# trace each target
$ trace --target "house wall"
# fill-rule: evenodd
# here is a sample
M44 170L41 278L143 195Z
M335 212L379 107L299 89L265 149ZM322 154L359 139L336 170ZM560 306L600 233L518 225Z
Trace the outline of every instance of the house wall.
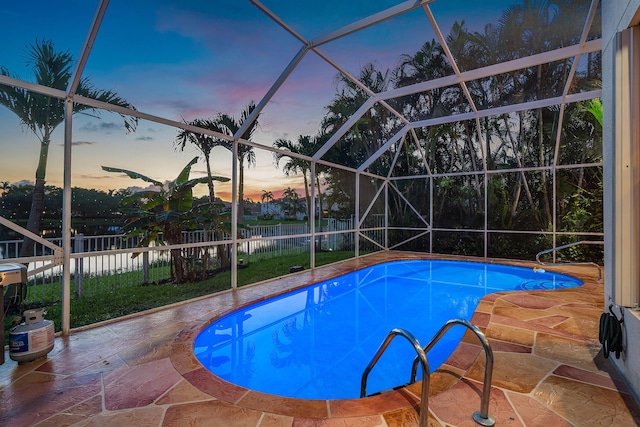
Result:
M620 235L628 230L616 229L615 223L616 213L616 179L621 180L621 175L615 166L615 93L614 89L615 65L615 41L616 33L638 23L638 12L640 8L640 0L601 0L602 5L603 57L603 139L604 183L605 259L605 305L604 310L608 310L610 304L615 302L615 277L619 277L615 270L627 268L630 262L638 263L637 254L631 256L623 250ZM619 308L624 311L623 336L623 352L619 360L612 355L609 359L623 375L638 401L640 394L640 316L637 310ZM618 315L618 309L613 309Z

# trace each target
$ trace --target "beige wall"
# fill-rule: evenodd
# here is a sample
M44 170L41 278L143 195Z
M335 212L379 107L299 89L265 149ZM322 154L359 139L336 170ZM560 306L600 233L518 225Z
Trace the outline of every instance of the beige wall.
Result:
M603 109L604 119L603 132L604 168L605 262L605 305L602 309L607 310L610 303L615 302L615 277L621 277L621 270L632 269L630 263L638 263L638 254L629 255L628 251L623 250L621 234L625 232L620 226L616 227L615 218L621 213L616 210L616 189L621 183L622 173L615 166L615 113L614 68L615 39L616 33L638 23L638 12L640 8L640 0L602 0L603 38ZM623 309L625 313L623 328L624 338L623 345L624 351L620 359L611 356L610 360L623 375L636 396L636 401L640 396L640 313L636 310ZM624 212L630 216L634 212Z

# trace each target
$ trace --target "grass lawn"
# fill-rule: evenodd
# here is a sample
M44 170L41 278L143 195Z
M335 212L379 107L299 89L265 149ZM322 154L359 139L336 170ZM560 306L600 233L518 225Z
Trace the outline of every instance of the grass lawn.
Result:
M181 284L168 283L154 284L140 284L100 290L81 297L72 297L70 311L70 328L76 328L183 301L214 293L231 288L231 271L224 271L204 281ZM309 253L299 254L254 261L238 270L238 287L289 274L289 269L296 264L309 269ZM353 252L337 252L316 252L316 265L323 265L353 257ZM46 310L46 319L54 321L57 332L61 330L62 308L60 301L40 305ZM12 325L12 314L5 319L5 336L8 341L8 332ZM59 294L60 283L50 285L58 289L53 292L47 294ZM39 303L32 301L27 308L34 308Z

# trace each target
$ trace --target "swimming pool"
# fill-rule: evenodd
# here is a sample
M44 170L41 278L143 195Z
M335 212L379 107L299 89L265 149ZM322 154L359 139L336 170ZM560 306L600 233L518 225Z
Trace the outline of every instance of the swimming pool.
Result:
M555 289L579 286L582 282L569 276L527 268L474 262L427 260L389 261L369 267L241 308L219 318L205 328L195 339L194 352L198 360L214 374L232 383L251 389L276 395L309 399L346 399L359 397L361 374L390 329L398 327L408 330L425 346L447 319L455 318L470 319L480 299L488 293L509 290ZM414 351L404 340L394 340L369 376L368 393L382 391L405 383L409 380ZM459 342L464 332L463 328L454 328L428 354L431 371L435 370L448 358Z

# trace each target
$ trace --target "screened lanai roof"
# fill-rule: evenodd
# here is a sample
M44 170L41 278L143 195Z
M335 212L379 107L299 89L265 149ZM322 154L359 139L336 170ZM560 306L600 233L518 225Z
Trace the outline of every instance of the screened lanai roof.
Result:
M0 89L26 90L27 102L0 109L0 183L34 183L34 173L46 171L37 182L64 189L62 216L63 248L41 241L55 251L53 265L71 262L71 186L109 191L141 189L147 184L105 171L103 166L136 172L164 183L173 180L195 155L201 160L191 170L193 178L207 174L201 153L191 144L180 146L177 140L182 130L232 143L210 150L211 174L223 178L215 183L215 196L234 205L268 194L281 195L292 188L306 193L309 215L348 205L339 215L352 221L343 232L354 243L347 250L359 257L361 241L368 251L399 248L492 256L529 256L541 247L556 246L556 238L573 235L602 236L601 215L587 223L579 215L590 202L592 212L601 211L601 140L594 124L580 116L580 102L601 97L600 9L598 0L429 1L359 0L286 1L280 0L154 1L67 1L3 2L0 6ZM30 100L42 95L66 101L66 118L61 106L48 116L58 121L56 126L30 129L28 119L38 114ZM46 60L52 52L69 52L60 68L69 67L68 74L55 79L43 69L31 66L35 54ZM223 114L240 124L232 132L204 129L197 123ZM69 267L63 275L67 311L70 292ZM322 230L321 222L303 237L313 241ZM230 237L235 243L244 239L234 225ZM237 265L233 263L231 285L237 285ZM0 224L16 230L16 226L0 215ZM283 165L280 155L302 162ZM238 209L232 209L231 224L238 224ZM69 332L68 310L63 317L63 330ZM501 241L499 234L508 234L512 242ZM310 265L314 267L314 248L310 249ZM45 169L37 161L49 157ZM105 101L119 99L120 106ZM572 126L563 125L568 115Z
M5 2L0 8L5 24L1 29L0 64L9 71L9 76L0 76L0 83L17 86L94 107L139 117L140 123L136 132L126 133L116 114L78 115L73 122L73 185L118 187L113 177L106 183L100 165L119 166L147 173L161 179L172 179L194 152L176 150L174 144L176 129L198 130L185 123L223 113L238 115L251 101L258 106L234 136L202 131L229 140L238 140L259 148L253 177L259 179L261 168L273 168L274 141L281 139L295 140L300 135L326 135L301 158L349 170L380 176L380 155L403 150L420 153L419 133L449 122L467 122L473 129L482 118L544 107L558 110L561 122L563 105L600 96L599 80L591 78L593 69L599 67L600 37L599 1L499 1L477 2L473 0L428 1L366 0L345 2L341 0L305 1L135 1ZM0 109L2 127L0 169L10 181L31 180L38 146L7 109ZM53 89L35 84L34 73L26 64L31 44L46 39L53 41L57 50L68 50L75 59L71 86ZM340 142L349 129L365 126L368 117L374 117L385 126L376 143L350 164L340 164ZM97 87L112 90L136 108L134 112L75 94L78 82L87 78ZM62 184L62 126L55 131L48 182ZM438 174L486 169L488 164L458 165L447 171L434 164L422 153L424 164L415 174ZM219 153L213 165L214 172L229 176L232 153ZM563 72L563 84L545 85L545 72ZM473 141L480 156L492 146L479 134ZM240 138L254 118L259 124L249 141ZM522 84L531 73L541 73L537 88ZM337 111L339 96L350 97L349 109ZM435 50L441 48L445 60L429 63ZM391 164L386 164L387 176L399 176ZM546 164L554 164L560 156L556 156Z

